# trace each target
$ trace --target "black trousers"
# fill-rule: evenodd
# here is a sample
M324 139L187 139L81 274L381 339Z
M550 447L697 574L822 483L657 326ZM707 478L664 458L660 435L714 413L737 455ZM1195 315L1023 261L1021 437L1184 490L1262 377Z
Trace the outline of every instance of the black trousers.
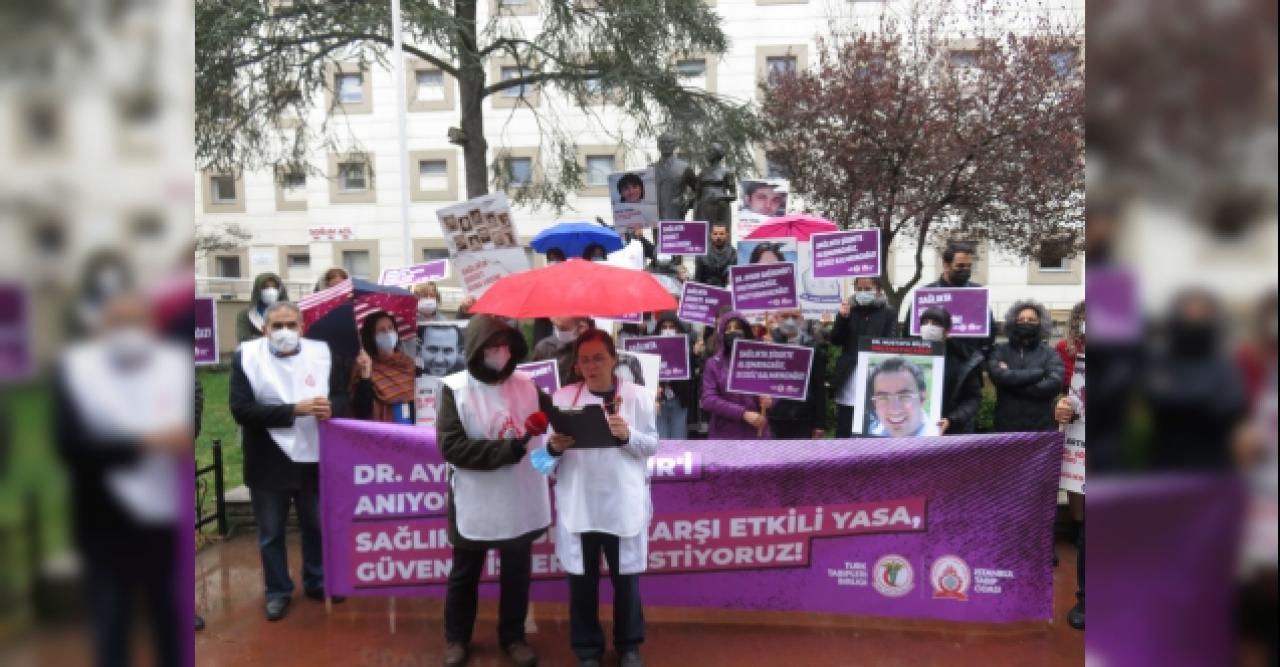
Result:
M837 415L836 438L853 438L852 425L855 410L853 406L848 406L837 404Z
M813 426L811 422L798 420L770 419L769 422L771 432L774 439L781 439L785 440L798 439L813 439Z
M477 613L479 583L482 576L488 549L469 549L455 546L445 602L444 619L446 642L470 643ZM498 636L502 647L525 640L525 623L527 615L531 577L531 562L532 542L500 549L500 590Z
M618 536L602 533L583 533L581 537L584 575L569 575L571 639L573 651L579 659L597 659L604 653L605 640L599 617L600 554L603 550L610 572L610 579L614 593L613 610L615 651L621 654L638 647L644 641L644 618L640 595L638 574L619 575L619 540Z
M191 627L191 610L179 610L174 588L178 530L170 528L137 528L92 544L82 544L87 563L87 590L93 622L93 637L97 665L104 667L125 667L136 662L130 649L136 623L135 614L140 598L144 606L158 666L177 667L182 661L180 620L186 619L186 626Z

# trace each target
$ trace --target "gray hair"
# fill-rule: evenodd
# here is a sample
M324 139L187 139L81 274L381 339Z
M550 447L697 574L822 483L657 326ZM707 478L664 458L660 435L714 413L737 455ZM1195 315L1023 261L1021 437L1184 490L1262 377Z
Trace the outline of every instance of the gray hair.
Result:
M302 315L299 307L294 302L286 301L276 301L265 309L263 316L264 321L270 318L273 313L282 310L288 310L292 312L301 319Z
M1053 320L1046 307L1037 301L1031 300L1018 300L1006 312L1004 320L1004 330L1007 336L1015 324L1018 313L1027 309L1031 309L1037 312L1040 324L1040 340L1047 340L1051 338L1053 331Z

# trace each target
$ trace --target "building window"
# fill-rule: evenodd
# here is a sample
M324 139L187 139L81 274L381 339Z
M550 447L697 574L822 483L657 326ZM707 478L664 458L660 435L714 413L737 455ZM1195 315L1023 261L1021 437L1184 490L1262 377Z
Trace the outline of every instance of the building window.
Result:
M766 67L767 81L771 84L783 77L795 74L797 67L797 60L796 56L790 55L782 56L770 56L766 58Z
M347 250L342 252L342 263L349 275L356 278L367 279L371 279L371 263L370 252L366 250Z
M706 61L701 59L679 60L675 69L682 85L689 87L706 89L706 78L707 70Z
M289 254L286 259L288 272L292 272L297 271L304 272L309 270L311 263L309 254Z
M612 155L588 155L586 158L586 173L585 184L591 186L604 186L608 184L608 178L610 174L616 171L616 158Z
M135 237L141 239L158 239L164 236L164 220L160 213L150 211L138 213L132 216L131 223L132 232Z
M507 67L503 66L500 71L500 79L503 81L509 81L520 77L524 75L523 69L516 67ZM527 94L529 87L523 84L503 90L502 95L509 98L515 98L523 96Z
M449 259L450 255L447 249L427 248L422 248L422 262L428 262L443 259Z
M342 193L362 193L368 191L368 182L365 165L358 162L344 162L339 164L339 188Z
M241 268L240 257L236 256L219 256L215 258L215 265L216 277L227 278L241 278Z
M1042 242L1038 258L1038 264L1041 271L1048 272L1063 272L1070 271L1070 242L1066 240L1052 240Z
M359 104L365 102L363 86L364 80L363 73L357 72L338 72L336 76L336 86L339 102L343 104Z
M951 68L959 70L969 70L978 68L979 64L979 53L974 50L951 50L948 55L948 63Z
M419 168L419 181L418 188L422 191L444 191L449 189L448 172L448 165L445 159L432 159L430 160L420 160L418 164Z
M62 117L58 108L52 104L44 103L37 103L27 108L24 115L24 119L26 131L26 143L31 147L37 149L43 149L58 145L61 138L63 129Z
M505 159L506 172L508 180L511 185L524 186L531 184L533 179L533 167L532 158L526 157L514 157Z
M282 189L286 198L292 201L306 200L306 174L293 172L285 175L283 179Z
M236 183L236 177L228 175L216 175L210 177L210 191L212 195L212 202L218 204L233 204L237 202Z
M602 95L605 91L605 87L602 79L598 72L593 72L593 74L584 79L583 84L586 91L589 95L598 96Z
M1078 71L1078 53L1076 49L1063 49L1050 54L1050 61L1057 76L1061 79L1069 79L1076 78Z
M416 84L416 100L426 102L436 102L446 100L443 71L436 69L420 69L415 72Z

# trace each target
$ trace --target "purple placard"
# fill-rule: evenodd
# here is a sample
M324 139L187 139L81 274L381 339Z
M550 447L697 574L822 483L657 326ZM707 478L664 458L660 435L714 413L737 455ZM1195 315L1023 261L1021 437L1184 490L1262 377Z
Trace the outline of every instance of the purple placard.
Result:
M799 308L796 286L795 264L790 262L748 265L736 265L730 267L730 287L733 294L734 309L740 311L762 311L795 309Z
M1089 340L1096 342L1126 343L1135 341L1141 336L1142 324L1138 301L1137 281L1133 272L1120 268L1104 267L1100 268L1089 268L1086 278L1086 297L1088 304Z
M556 360L545 360L541 361L518 364L516 368L529 376L540 390L552 396L560 387L558 366Z
M408 267L384 269L379 280L379 284L397 286L403 286L416 284L432 280L447 278L449 274L449 264L447 259L438 259Z
M650 463L653 512L644 582L646 606L824 613L996 623L1052 619L1053 577L1049 554L1062 434L1044 432L950 436L944 448L933 438L884 438L871 449L858 440L662 441ZM444 597L451 555L446 526L447 470L430 429L344 419L322 421L320 473L326 589L333 595ZM569 593L552 544L545 536L533 544L531 600L565 602ZM496 597L497 568L485 568L481 595Z
M217 331L216 302L210 297L195 297L194 302L195 317L194 330L194 364L199 365L210 365L219 363Z
M810 347L740 340L735 344L731 358L727 388L732 392L770 396L783 399L806 400L814 350Z
M659 381L690 380L689 355L689 341L685 335L677 336L647 336L629 337L622 340L622 346L625 351L648 353L658 355L660 360Z
M732 305L732 294L730 290L707 285L690 281L686 281L683 286L679 305L678 316L683 321L712 326L716 325L717 316L722 305Z
M989 292L986 287L970 287L966 288L922 288L915 291L912 296L912 311L910 327L910 335L919 336L919 314L929 307L940 307L948 311L952 319L952 328L948 335L952 337L972 337L985 338L990 335Z
M810 242L813 261L813 274L815 278L842 278L875 277L881 275L882 270L880 254L880 229L865 229L815 234L811 236Z
M657 253L662 254L685 255L705 255L707 251L709 227L708 223L704 221L660 221L658 228L658 238Z
M14 382L24 380L31 376L33 369L30 329L29 304L26 290L19 284L0 285L0 382Z

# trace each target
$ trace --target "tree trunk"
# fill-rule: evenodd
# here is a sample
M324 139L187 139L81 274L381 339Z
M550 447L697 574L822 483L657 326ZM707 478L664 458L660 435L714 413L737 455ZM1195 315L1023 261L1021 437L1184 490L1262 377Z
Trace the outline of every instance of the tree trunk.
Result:
M477 41L476 18L477 0L458 0L455 5L458 27L456 35L459 57L458 91L460 100L461 128L465 137L461 144L462 148L467 200L488 193L488 174L487 143L484 133L483 107L484 97L482 93L486 78L483 61L480 57Z

